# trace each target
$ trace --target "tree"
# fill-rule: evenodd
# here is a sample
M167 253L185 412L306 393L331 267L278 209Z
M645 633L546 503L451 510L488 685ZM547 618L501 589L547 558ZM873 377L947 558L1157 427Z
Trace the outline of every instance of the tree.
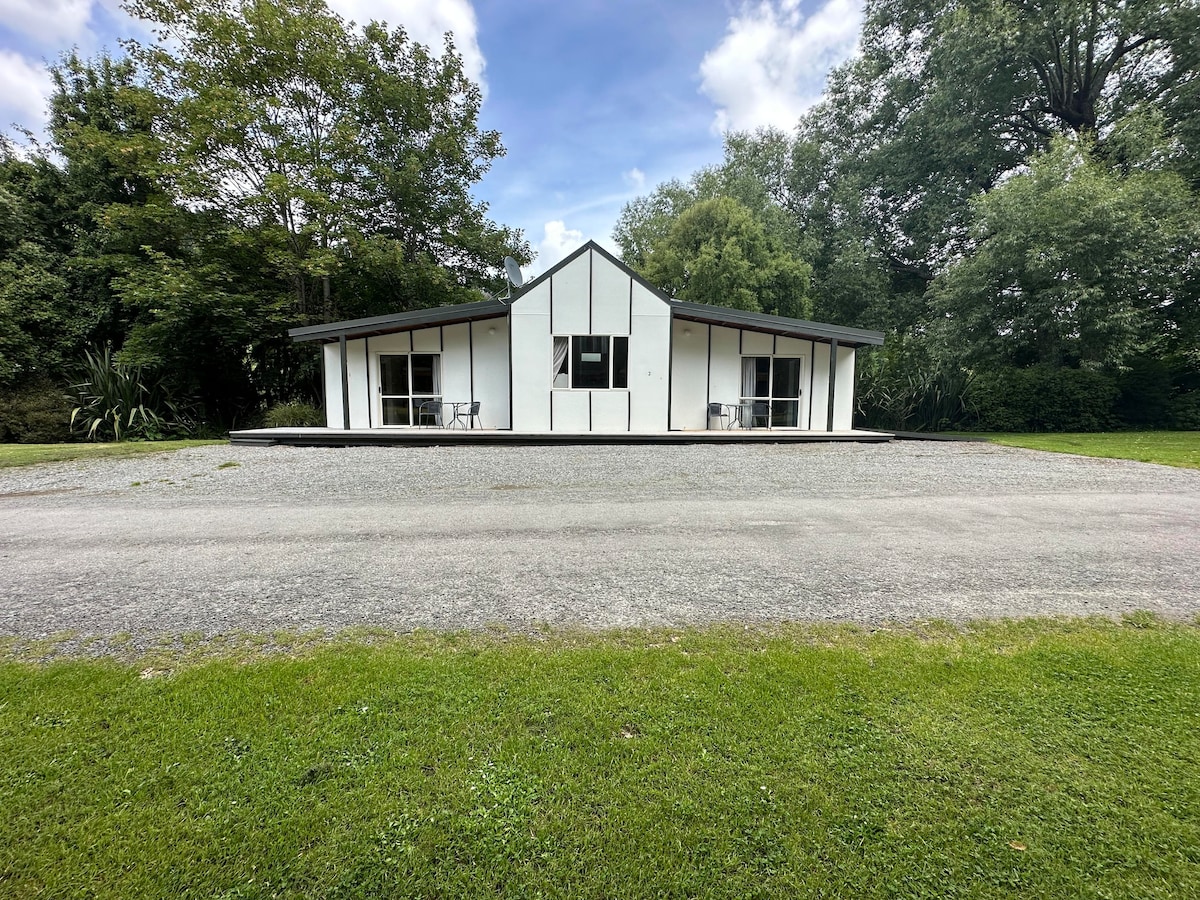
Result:
M504 151L497 133L478 129L479 89L463 74L462 63L449 39L440 58L407 38L404 31L373 22L360 32L329 11L323 0L130 0L127 9L156 26L159 43L135 49L165 101L162 123L167 175L177 198L217 210L244 229L263 232L274 266L292 285L295 311L301 318L330 318L339 314L334 277L357 252L378 255L380 241L391 242L397 250L389 259L403 264L414 283L439 284L446 289L411 298L422 306L472 298L474 288L497 276L499 260L506 252L528 262L529 249L518 233L495 226L468 189Z
M1120 122L1145 104L1179 106L1171 126L1181 129L1189 119L1188 80L1181 74L1198 28L1196 0L1127 3L1117 0L876 0L868 5L859 56L831 74L824 99L799 123L789 203L820 249L811 254L817 297L824 299L839 282L829 275L846 251L865 254L889 285L884 300L871 306L864 300L857 311L840 302L835 308L858 324L889 328L908 328L926 314L920 299L938 272L971 249L970 200L989 191L1059 134L1088 134L1103 154L1108 138Z
M811 269L807 264L791 255L772 239L744 206L728 197L700 201L684 211L672 225L663 239L654 243L648 256L640 268L641 274L677 299L787 316L799 317L811 315L811 302L806 294Z
M944 352L972 364L1119 367L1130 357L1148 350L1162 351L1182 329L1193 329L1196 316L1196 247L1200 239L1200 217L1186 182L1176 173L1148 167L1123 174L1110 169L1087 140L1056 139L1049 151L1033 159L1029 171L1008 180L973 205L973 233L978 246L936 281L932 294L944 341Z

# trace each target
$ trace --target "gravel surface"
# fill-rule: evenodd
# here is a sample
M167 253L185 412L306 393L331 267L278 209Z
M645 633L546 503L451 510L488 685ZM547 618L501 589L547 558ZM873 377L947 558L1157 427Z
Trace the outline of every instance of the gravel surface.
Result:
M963 443L901 442L885 445L506 447L312 449L212 446L122 460L99 460L0 470L0 634L31 638L70 630L103 637L129 632L137 642L168 635L379 626L392 629L697 624L719 621L968 619L993 616L1119 614L1139 608L1180 619L1200 614L1200 471Z

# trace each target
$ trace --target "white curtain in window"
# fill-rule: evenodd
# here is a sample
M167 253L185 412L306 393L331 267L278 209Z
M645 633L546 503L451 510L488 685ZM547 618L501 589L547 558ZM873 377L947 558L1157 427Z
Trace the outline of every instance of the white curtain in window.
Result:
M742 357L742 389L741 396L745 398L755 397L756 369L756 358L752 357Z
M555 337L553 347L553 379L555 387L567 387L567 359L569 351L569 337Z
M432 371L433 393L440 397L442 393L441 379L440 374L440 355L434 355L432 358Z

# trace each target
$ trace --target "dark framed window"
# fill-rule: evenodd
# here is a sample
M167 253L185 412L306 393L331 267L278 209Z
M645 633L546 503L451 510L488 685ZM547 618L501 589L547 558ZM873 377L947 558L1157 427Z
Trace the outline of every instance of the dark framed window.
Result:
M566 388L586 390L628 389L628 336L618 336L574 335L553 337L553 354L554 366L552 382L554 388Z
M571 387L575 389L606 389L610 387L610 338L606 336L574 336L572 340L571 379Z

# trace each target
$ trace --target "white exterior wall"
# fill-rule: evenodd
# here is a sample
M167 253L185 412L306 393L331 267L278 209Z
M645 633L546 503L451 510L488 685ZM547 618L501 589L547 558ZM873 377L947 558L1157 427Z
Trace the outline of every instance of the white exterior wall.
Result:
M856 348L839 345L837 358L833 424L834 430L847 430L853 427L854 388ZM811 421L813 430L826 430L828 423L828 394L831 344L815 342Z
M509 369L509 320L505 317L469 322L470 345L473 349L473 390L472 399L481 403L479 424L485 428L507 429L511 427L511 403Z
M675 430L706 429L707 425L707 403L734 404L741 399L741 357L747 355L793 357L801 358L801 393L798 420L800 429L822 431L827 427L829 344L802 339L679 320L673 322L673 351L671 405L671 428ZM851 428L853 402L854 348L839 346L834 430Z
M852 428L853 417L856 350L850 347L839 346L837 358L834 406L834 430L848 430Z
M533 288L513 303L510 309L510 317L512 336L512 428L518 431L541 432L550 430L551 414L550 384L553 352L550 328L550 282L546 281Z
M441 356L442 398L447 402L481 402L479 425L486 428L508 428L510 420L508 393L508 320L498 318L389 334L347 341L351 429L383 427L379 377L379 356L385 354L436 353ZM333 428L343 428L339 343L324 344L327 426Z
M670 309L664 301L640 285L600 253L589 249L511 304L513 430L587 432L666 431L670 328ZM629 336L628 389L585 390L553 388L553 337L579 335Z
M671 323L670 310L667 304L645 287L633 281L631 288L631 311L632 331L630 340L629 378L631 430L637 432L655 432L669 429L669 415Z
M350 428L369 428L367 382L368 368L364 340L347 340L347 360L350 406ZM344 427L340 353L340 342L327 343L323 347L327 426L340 429Z
M810 379L811 385L811 403L810 418L812 430L825 430L827 426L828 404L828 380L830 349L831 344L815 341L813 357L813 371Z

